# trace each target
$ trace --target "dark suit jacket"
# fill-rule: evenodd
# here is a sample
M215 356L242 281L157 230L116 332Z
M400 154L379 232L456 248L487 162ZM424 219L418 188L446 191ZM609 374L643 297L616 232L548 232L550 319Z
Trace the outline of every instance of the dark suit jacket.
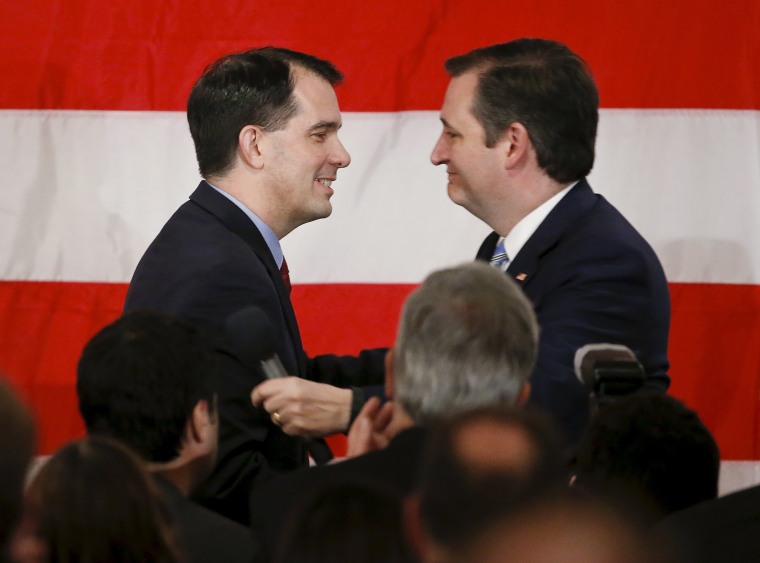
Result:
M600 195L594 194L584 178L553 209L511 262L507 272L522 288L534 305L540 328L540 343L538 360L531 379L531 403L548 410L558 421L571 442L576 442L587 425L589 392L576 378L573 367L574 355L578 348L589 343L610 343L627 345L637 356L648 374L647 388L666 390L669 385L667 350L670 313L669 291L663 270L651 247L621 214ZM493 232L485 240L477 254L477 259L490 260L499 235Z
M249 530L240 524L227 519L185 498L175 486L160 476L154 476L167 502L175 524L181 546L187 558L188 563L224 562L229 563L251 563L261 560L261 552Z
M348 481L376 483L397 494L402 498L412 492L416 485L419 464L427 437L427 430L415 426L400 433L384 449L332 464L301 469L279 477L267 483L265 487L256 489L251 498L251 521L254 533L268 557L272 556L285 526L297 516L301 502L321 487Z
M294 311L279 271L262 235L242 210L203 181L187 201L175 212L143 255L132 278L124 307L125 312L141 309L156 310L195 321L217 339L220 373L217 387L220 417L220 447L217 468L197 494L205 505L247 525L249 491L251 487L271 477L273 473L291 470L308 463L303 440L285 435L263 409L252 408L249 391L264 378L259 370L254 371L241 364L224 345L224 324L231 314L247 306L258 306L267 316L275 333L276 352L289 373L342 387L383 384L383 351L365 351L357 358L326 356L308 359L304 353Z
M760 561L760 486L756 486L715 499L700 503L684 510L672 514L659 523L655 529L657 541L673 541L682 561L688 563L717 562L734 563L755 562Z

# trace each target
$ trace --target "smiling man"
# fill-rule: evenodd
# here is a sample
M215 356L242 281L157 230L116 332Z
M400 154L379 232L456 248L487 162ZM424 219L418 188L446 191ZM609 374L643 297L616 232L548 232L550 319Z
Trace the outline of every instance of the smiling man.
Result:
M357 358L326 356L310 359L305 356L291 302L288 271L279 240L302 224L331 215L330 200L339 169L349 166L350 157L337 136L342 123L334 87L343 77L331 63L306 54L279 48L267 47L225 56L208 67L195 85L188 100L188 120L203 181L165 225L137 265L127 296L124 310L153 309L195 321L220 340L218 358L222 365L219 385L220 447L218 466L202 490L203 503L238 521L248 522L248 493L253 485L273 474L307 464L306 443L292 435L319 436L346 430L351 416L363 404L362 386L383 383L383 352L367 350ZM223 341L229 316L252 305L264 312L274 337L275 352L291 377L263 382L257 366L246 366L227 351ZM235 334L234 338L255 344L256 334ZM251 391L256 385L255 406L251 405Z
M588 343L620 343L632 349L647 371L646 388L663 391L669 386L667 348L670 312L668 287L662 268L652 248L620 213L602 196L594 193L585 178L593 167L598 117L599 95L586 63L563 44L549 40L524 38L475 50L448 60L445 67L451 78L441 111L442 133L431 155L433 164L447 166L449 197L492 228L476 257L490 262L515 280L534 304L541 330L538 360L531 378L531 402L549 411L557 419L570 441L577 441L587 422L589 392L574 375L573 362L576 350Z

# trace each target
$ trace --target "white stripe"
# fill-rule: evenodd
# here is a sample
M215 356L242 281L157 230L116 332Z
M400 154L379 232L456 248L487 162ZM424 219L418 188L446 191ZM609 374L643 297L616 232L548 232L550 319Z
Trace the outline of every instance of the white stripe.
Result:
M0 165L6 174L6 189L0 205L0 279L127 282L141 254L175 208L186 199L198 181L193 149L183 112L15 111L0 111ZM602 110L596 166L590 178L593 188L610 199L654 246L672 282L760 283L760 112L711 110ZM440 130L437 112L344 113L343 142L352 154L352 165L338 174L331 218L300 227L283 241L294 283L352 282L383 283L416 283L433 269L470 260L489 229L447 199L445 169L430 165L429 154Z

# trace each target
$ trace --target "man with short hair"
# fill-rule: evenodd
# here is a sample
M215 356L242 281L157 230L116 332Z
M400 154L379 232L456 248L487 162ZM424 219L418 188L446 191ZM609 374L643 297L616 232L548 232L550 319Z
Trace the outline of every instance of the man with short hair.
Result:
M432 273L408 298L403 307L395 345L386 356L386 394L394 399L381 408L376 398L368 401L349 432L349 450L353 453L370 452L335 464L300 470L272 481L266 487L254 492L251 502L252 523L267 552L272 553L283 528L304 496L318 487L348 480L378 482L402 497L411 492L416 484L418 461L426 440L428 427L457 414L485 407L504 408L525 402L529 391L529 375L534 366L538 339L538 327L530 303L511 280L486 265L477 262Z
M720 465L720 452L714 437L695 411L673 397L650 394L638 394L623 397L603 405L592 417L588 428L578 445L574 467L575 485L600 495L619 496L629 506L639 508L643 517L655 523L667 515L717 497Z
M441 111L443 131L431 155L432 163L447 166L449 197L494 229L476 255L513 277L533 303L542 331L537 364L532 377L531 403L547 410L556 418L570 442L578 441L588 416L588 392L573 374L573 358L577 349L589 343L606 342L625 345L632 349L647 371L646 387L663 391L669 386L667 350L670 311L668 286L659 261L650 246L614 207L599 194L594 194L585 178L593 166L599 102L596 86L584 61L560 42L526 38L478 49L446 61L446 69L451 78Z
M145 308L170 313L199 323L214 336L224 337L226 321L236 312L254 305L263 311L274 337L276 353L290 377L266 381L222 351L219 393L220 429L220 457L218 466L200 493L209 507L246 524L250 488L275 474L308 464L306 443L293 435L319 436L347 430L350 419L364 404L363 386L383 384L383 352L367 351L355 358L328 356L306 358L290 297L289 276L279 240L302 224L329 216L332 209L330 201L338 170L349 165L351 158L337 137L342 121L334 88L343 76L330 62L288 49L268 47L225 56L209 66L194 86L188 101L187 116L203 181L166 224L138 263L126 297L125 312ZM241 340L257 338L253 335L232 335Z
M126 315L101 330L85 346L77 367L77 389L79 409L89 434L108 436L126 444L142 457L166 496L188 561L230 561L251 562L259 555L257 546L246 528L188 500L188 496L208 475L214 466L218 442L218 421L215 396L216 362L214 348L201 331L187 322L156 312L138 311Z

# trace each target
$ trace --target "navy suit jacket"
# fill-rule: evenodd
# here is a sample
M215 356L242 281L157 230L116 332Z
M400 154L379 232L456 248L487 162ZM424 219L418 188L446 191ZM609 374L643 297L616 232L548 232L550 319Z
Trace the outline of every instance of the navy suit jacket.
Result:
M174 213L141 258L128 289L124 312L140 309L156 310L194 321L217 339L220 368L217 388L220 414L220 448L217 468L198 493L205 505L247 525L249 489L276 472L292 470L308 463L303 440L286 435L272 423L266 411L252 407L249 393L263 378L262 372L245 366L228 351L224 342L224 328L227 317L246 306L257 306L267 315L275 334L276 352L288 373L341 387L382 385L384 377L383 350L364 351L357 357L320 356L309 360L304 352L294 310L274 259L262 235L243 210L202 181L187 201Z
M546 410L555 417L571 443L575 443L586 427L589 409L589 391L577 380L573 367L574 355L578 348L591 343L610 343L626 345L631 348L645 368L648 378L645 387L663 391L669 387L667 348L670 314L669 290L661 264L650 246L627 220L602 196L594 193L584 178L553 209L510 263L507 272L522 288L534 305L540 328L540 342L537 364L532 375L530 402ZM477 259L490 260L499 235L492 232L486 239L477 253Z

